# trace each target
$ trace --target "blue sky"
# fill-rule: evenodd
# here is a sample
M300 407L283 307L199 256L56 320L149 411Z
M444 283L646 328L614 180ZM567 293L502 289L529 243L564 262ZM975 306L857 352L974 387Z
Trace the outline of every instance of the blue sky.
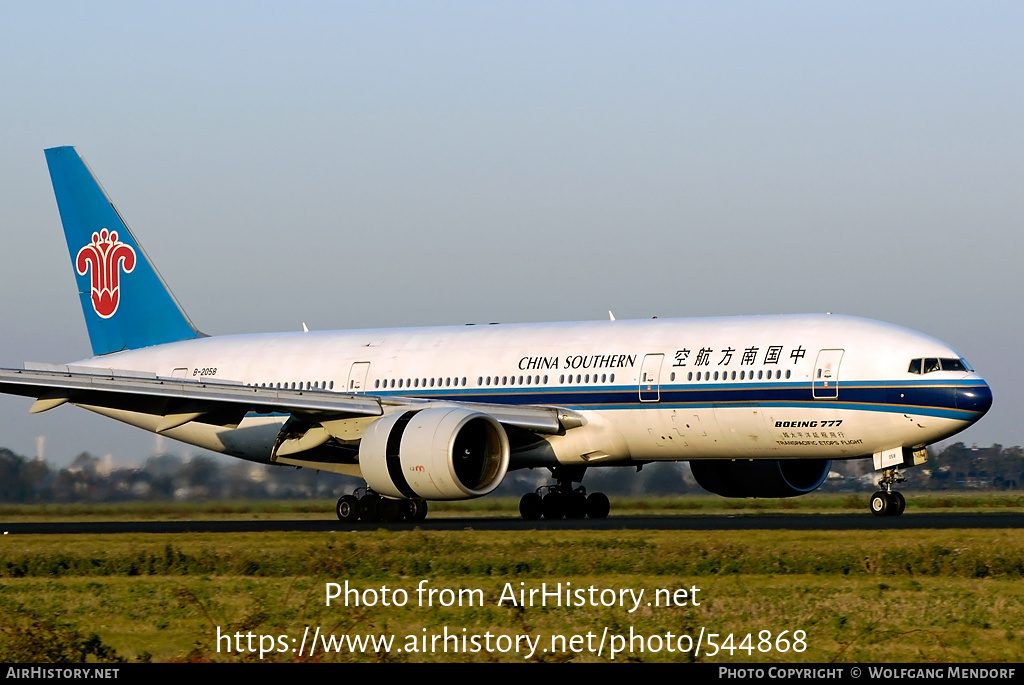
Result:
M993 386L995 406L984 420L958 438L970 443L1024 444L1016 409L1022 406L1020 271L1024 168L1023 7L1018 3L696 3L530 2L84 3L0 4L0 208L3 237L1 365L81 359L90 351L42 152L45 147L74 144L92 167L198 327L209 333L371 327L474 322L599 319L611 308L619 318L829 311L873 317L927 332L956 346ZM31 455L38 435L47 435L47 458L65 464L82 448L128 462L149 455L153 437L67 407L29 418L25 400L1 398L0 444Z

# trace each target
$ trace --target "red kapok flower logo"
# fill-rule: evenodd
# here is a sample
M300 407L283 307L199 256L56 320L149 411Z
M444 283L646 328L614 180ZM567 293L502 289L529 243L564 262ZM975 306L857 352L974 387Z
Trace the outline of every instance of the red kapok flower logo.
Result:
M79 275L84 275L91 270L91 299L94 310L103 319L109 318L116 313L119 303L119 281L121 268L127 274L133 271L136 261L136 254L132 247L118 240L118 233L105 228L93 233L91 243L81 248L76 257L76 270Z

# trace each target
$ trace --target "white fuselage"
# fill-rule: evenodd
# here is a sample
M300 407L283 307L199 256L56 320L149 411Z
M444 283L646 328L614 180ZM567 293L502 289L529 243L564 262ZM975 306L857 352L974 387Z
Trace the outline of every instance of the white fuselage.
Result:
M536 436L537 443L513 451L511 468L540 465L596 465L665 460L720 459L838 459L862 457L897 447L920 447L951 436L983 416L992 398L983 380L970 370L909 373L911 359L960 357L956 351L934 338L900 327L865 319L828 315L763 316L366 330L208 337L116 353L82 361L76 365L151 372L163 376L268 387L430 399L445 402L559 406L571 409L585 417L585 426L556 435ZM287 417L249 415L235 428L193 422L164 432L177 440L256 461L269 462L276 435ZM155 431L159 416L90 407L95 411Z

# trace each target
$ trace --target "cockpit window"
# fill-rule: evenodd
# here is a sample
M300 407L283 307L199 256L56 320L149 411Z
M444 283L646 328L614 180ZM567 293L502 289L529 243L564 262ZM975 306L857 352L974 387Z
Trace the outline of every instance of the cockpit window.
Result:
M966 372L967 370L966 366L961 359L949 359L943 358L941 361L942 371L955 371Z
M974 370L961 358L919 358L911 360L908 370L909 373L918 374L925 374L937 371L969 372Z

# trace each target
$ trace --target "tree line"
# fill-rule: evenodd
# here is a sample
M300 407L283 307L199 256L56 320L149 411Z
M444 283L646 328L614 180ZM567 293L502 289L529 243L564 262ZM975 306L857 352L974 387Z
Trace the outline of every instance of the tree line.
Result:
M83 451L67 467L55 468L40 460L22 456L0 447L0 502L11 503L207 499L331 499L362 484L362 480L310 469L261 465L240 460L225 462L203 455L186 458L170 454L150 456L141 467L118 467ZM957 443L930 454L928 463L904 472L907 482L902 489L942 491L995 491L1020 489L1024 479L1024 448L996 445L980 448ZM583 481L588 490L620 495L702 493L685 463L647 464L640 468L591 468ZM833 462L832 472L821 490L835 492L860 492L874 489L879 475L872 470L870 460ZM539 468L510 472L496 493L517 496L551 482L548 470Z

